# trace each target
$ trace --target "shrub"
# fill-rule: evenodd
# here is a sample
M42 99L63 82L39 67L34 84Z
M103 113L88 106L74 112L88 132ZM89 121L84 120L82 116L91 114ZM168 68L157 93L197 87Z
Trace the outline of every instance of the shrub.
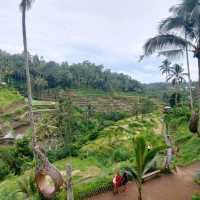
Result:
M176 98L177 98L177 104L179 104L181 100L181 95L178 93L179 94L173 93L170 98L169 101L170 106L172 107L176 106ZM176 96L177 96L177 97L176 97Z
M31 161L33 160L33 155L32 151L30 147L28 138L24 138L22 139L16 141L18 142L16 142L13 155L14 157L13 163L13 167L12 168L15 174L20 174L21 172L22 171L31 167L32 165Z
M82 184L74 188L74 198L77 200L81 200L103 192L108 191L112 189L112 177L100 177L95 181L91 183L88 183Z
M32 172L31 174L28 175L30 176L26 176L22 178L18 181L18 188L17 192L20 193L24 194L26 197L31 198L34 196L37 191L37 189L34 176Z
M27 138L23 138L23 139L17 141L14 147L10 147L2 148L0 150L0 159L3 160L4 164L5 162L9 168L10 172L12 172L16 175L19 174L24 170L31 167L32 165L31 160L32 162L33 156L31 149L29 145L29 141Z
M192 200L200 200L200 195L194 195L192 198Z
M18 155L22 155L32 160L33 159L33 155L32 151L30 147L28 138L22 138L24 139L17 140L17 141L15 145L15 153Z
M55 162L55 161L63 159L67 157L68 156L77 156L78 154L78 147L75 145L70 145L67 147L63 147L56 150L52 150L48 151L47 155L50 161L51 162Z
M98 131L94 131L90 133L88 139L90 140L94 140L98 137L99 133Z
M101 177L99 178L93 182L89 183L85 183L78 185L74 185L73 191L74 195L74 199L77 200L82 200L90 197L100 193L108 191L112 189L112 177ZM51 200L57 200L66 199L67 193L66 195L66 190L63 188L60 192L56 194L56 196Z
M113 154L113 160L117 162L124 161L128 160L129 158L129 153L124 149L119 148L115 150Z
M129 116L129 114L124 112L111 112L107 113L103 113L103 119L108 120L114 121L118 121L125 118Z
M10 172L8 164L6 163L1 159L0 160L0 180L3 180L9 173Z

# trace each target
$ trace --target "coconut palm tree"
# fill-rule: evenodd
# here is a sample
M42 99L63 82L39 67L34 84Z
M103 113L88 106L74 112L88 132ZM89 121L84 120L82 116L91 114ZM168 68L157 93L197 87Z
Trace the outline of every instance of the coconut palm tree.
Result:
M180 32L184 34L185 40L189 39L188 38L188 34L192 34L191 27L193 27L193 21L191 18L189 13L187 13L185 9L181 12L180 13L180 9L177 8L179 7L173 7L169 10L173 13L173 17L169 17L162 21L161 22L159 26L159 32L162 33L167 33ZM189 53L188 49L188 45L186 45L185 52L186 56L186 60L188 77L188 82L190 98L190 104L192 111L193 109L193 104L192 89L192 85L190 72Z
M166 83L168 78L168 77L171 71L171 61L170 63L168 59L165 59L162 63L162 65L158 67L161 69L159 70L163 73L161 74L165 74L166 78Z
M177 64L176 64L171 68L171 72L168 78L168 81L171 80L173 86L175 87L176 91L176 96L175 101L177 105L178 100L178 96L180 89L180 84L184 82L185 82L185 80L184 76L188 75L185 72L184 74L184 70L181 65Z
M159 147L153 148L149 150L143 137L141 136L137 136L135 140L135 150L136 162L134 168L131 170L132 174L136 180L137 185L138 189L138 200L142 200L142 191L143 177L152 167L158 157L159 152L163 149L165 148L163 147Z
M31 9L32 4L34 0L22 0L20 4L20 9L22 13L22 24L23 42L24 50L25 64L26 74L27 84L28 102L29 113L30 121L32 129L32 142L33 150L36 144L36 133L34 125L34 120L32 108L32 96L31 81L30 74L29 63L29 59L27 43L26 25L26 11L30 9Z
M200 91L200 5L199 0L182 0L182 3L172 8L171 11L177 15L181 17L172 19L178 23L173 25L176 29L173 28L175 32L164 32L162 29L168 27L167 29L173 29L169 27L173 24L171 23L163 22L160 24L165 24L160 26L161 30L158 35L150 39L145 43L144 48L144 55L148 56L154 53L158 53L163 55L168 56L176 57L182 55L186 49L193 52L195 59L196 57L198 62L199 78L199 93ZM187 21L187 27L182 25ZM183 16L185 17L183 21ZM179 26L178 24L179 19Z

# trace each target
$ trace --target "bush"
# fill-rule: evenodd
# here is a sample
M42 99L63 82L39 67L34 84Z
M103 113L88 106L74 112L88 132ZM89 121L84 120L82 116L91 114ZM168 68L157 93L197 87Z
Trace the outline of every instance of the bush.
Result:
M173 108L169 114L167 115L166 115L165 119L167 122L171 122L172 126L174 124L178 124L182 123L186 121L188 122L191 116L191 112L188 107L184 106L180 106L182 107L177 107Z
M124 161L128 160L129 158L129 154L126 150L118 148L118 149L115 150L113 154L113 160L117 162Z
M15 150L13 154L14 158L13 167L12 167L14 171L15 174L20 174L22 170L23 171L31 167L32 165L31 161L33 160L33 155L32 151L30 147L28 138L22 138L24 139L17 140L14 150Z
M194 195L192 198L192 200L200 200L200 195Z
M22 177L19 181L18 179L17 185L18 183L18 193L22 193L23 194L27 197L31 199L35 194L37 191L37 187L35 182L35 178L33 173L29 174L29 176L26 176Z
M4 179L9 173L10 172L8 164L4 162L4 161L0 159L0 181Z
M181 95L178 93L179 94L173 93L170 98L169 101L170 106L172 107L176 106L176 103L178 104L180 103L181 99ZM176 98L177 98L177 102L176 102ZM176 96L177 94L177 97Z
M33 160L33 155L31 149L29 145L29 141L27 138L23 138L23 139L17 141L14 147L10 147L2 148L0 150L0 159L5 163L6 163L9 168L10 172L12 172L16 175L20 174L21 172L22 171L26 169L31 167L32 165L31 161Z
M100 177L95 181L91 183L88 183L82 184L74 188L74 198L77 200L81 200L92 196L103 192L108 191L112 189L112 177Z
M78 147L75 145L71 145L67 147L63 147L56 150L52 150L48 151L47 155L49 159L50 162L55 162L55 161L63 159L67 157L68 156L77 156L78 154Z
M92 141L93 140L95 140L98 136L99 135L98 131L94 131L90 133L88 139Z
M124 112L112 112L108 113L103 113L103 119L108 120L115 121L115 122L125 118L129 116L129 114Z
M75 185L73 189L74 195L74 199L77 200L82 200L90 197L100 193L108 191L112 189L112 177L101 177L91 183L84 183L79 185ZM58 193L57 193L55 197L51 200L57 200L66 199L67 194L65 189L63 189Z

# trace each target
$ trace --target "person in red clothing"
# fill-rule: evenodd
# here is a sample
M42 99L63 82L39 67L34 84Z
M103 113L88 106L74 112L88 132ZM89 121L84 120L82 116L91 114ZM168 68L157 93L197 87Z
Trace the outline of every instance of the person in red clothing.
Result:
M119 192L118 188L119 190L119 188L122 184L122 177L118 171L113 179L114 194Z

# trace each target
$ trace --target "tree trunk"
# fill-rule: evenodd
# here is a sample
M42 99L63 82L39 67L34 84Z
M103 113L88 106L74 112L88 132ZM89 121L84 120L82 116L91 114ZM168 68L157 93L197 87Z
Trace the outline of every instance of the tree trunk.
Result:
M178 104L178 90L179 92L178 84L176 82L176 86L175 99L175 106L179 105Z
M190 71L189 57L188 52L188 46L186 46L186 58L187 64L188 78L189 93L190 95L190 103L191 109L193 112L193 104L192 89L192 85Z
M26 77L28 98L28 104L29 112L30 122L32 130L32 143L33 151L36 144L36 136L34 124L34 120L32 108L32 94L31 85L30 72L29 67L28 54L27 45L26 28L26 4L25 4L22 11L22 24L23 30L22 28L23 36L24 54L25 61Z
M199 89L198 87L199 90L199 94L200 92L200 58L196 58L198 59L198 85Z
M69 165L67 165L66 173L67 177L66 185L67 189L66 187L67 191L67 200L74 200L73 192L72 183L72 167L69 163Z
M142 185L143 184L139 183L138 188L138 200L142 200Z
M198 61L198 107L200 111L200 57L197 57ZM198 134L198 136L200 132L200 128L198 126L198 132L197 130Z
M164 140L166 145L170 147L167 149L165 164L165 169L170 170L171 162L173 154L173 153L170 140L169 138L168 129L168 125L166 121L165 127L163 132Z

